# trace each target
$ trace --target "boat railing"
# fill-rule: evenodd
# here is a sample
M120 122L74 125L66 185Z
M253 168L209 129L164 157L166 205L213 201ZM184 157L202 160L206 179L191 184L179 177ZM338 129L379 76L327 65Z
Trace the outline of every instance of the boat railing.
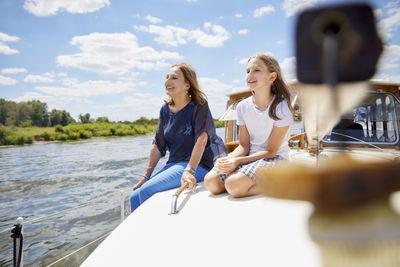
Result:
M22 217L18 217L17 222L14 226L4 229L0 231L0 235L8 232L11 232L14 243L13 254L13 266L23 267L23 241L24 243L23 234L23 227L24 225L36 223L42 221L60 214L70 212L90 205L102 202L106 200L110 200L110 194L102 198L95 198L94 200L72 207L55 212L41 217L32 219L28 221L24 222ZM57 260L50 264L45 266L52 266L71 256L94 243L108 236L112 231L109 232L101 236L70 253ZM121 216L120 219L121 223L125 218L125 197L132 192L129 190L119 190Z

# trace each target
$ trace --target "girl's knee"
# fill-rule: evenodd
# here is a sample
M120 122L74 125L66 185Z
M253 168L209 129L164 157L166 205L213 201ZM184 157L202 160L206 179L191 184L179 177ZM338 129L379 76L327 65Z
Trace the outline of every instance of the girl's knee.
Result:
M213 195L221 193L225 191L225 189L224 185L221 180L221 179L217 173L213 171L209 171L204 178L204 182L205 186L212 195L213 193Z
M233 197L237 198L247 196L250 187L254 186L255 182L254 181L250 181L250 178L246 177L236 176L238 175L234 175L230 177L228 178L230 179L226 179L225 183L225 187L228 193Z
M225 183L225 187L227 191L231 196L237 198L235 197L240 197L242 192L242 189L240 185L236 180L231 177L230 179L226 179Z

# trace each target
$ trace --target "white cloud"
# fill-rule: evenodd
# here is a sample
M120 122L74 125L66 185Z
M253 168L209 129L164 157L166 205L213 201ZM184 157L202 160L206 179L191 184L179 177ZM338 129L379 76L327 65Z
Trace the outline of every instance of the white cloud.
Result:
M286 82L290 83L296 80L297 79L296 70L296 58L294 57L287 57L289 58L285 58L283 61L279 63L283 77Z
M37 16L49 16L57 14L58 11L64 10L70 13L80 13L78 14L94 12L106 6L110 5L109 0L67 0L69 1L63 0L25 0L24 5L23 4L24 9L33 14Z
M379 60L378 65L378 69L380 70L395 69L400 69L400 45L387 45L389 46L384 46L384 50Z
M227 99L226 95L232 92L234 87L230 85L224 83L214 78L210 78L203 77L199 78L199 86L207 96L208 101L210 109L214 118L218 118L224 113L226 106Z
M39 75L32 75L30 74L25 77L24 82L29 83L49 83L53 82L53 79Z
M247 65L249 58L243 58L239 60L239 64L243 65Z
M164 98L152 96L151 94L141 93L136 93L131 96L129 95L123 97L122 103L118 104L106 105L97 105L93 106L94 109L104 114L110 119L116 121L120 121L127 120L132 121L138 119L139 117L154 118L158 118L159 114L159 110L163 103ZM147 105L143 105L144 102Z
M36 92L25 92L23 95L14 99L13 100L13 101L18 102L25 102L34 100L38 100L43 102L48 103L56 100L57 99L53 96L44 95Z
M383 17L383 13L382 9L377 9L373 11L374 15L377 20L381 19L382 15Z
M17 80L16 80L12 78L0 75L0 85L12 85L17 83Z
M147 20L152 23L154 24L161 23L162 21L162 19L148 15L147 17L146 15L146 20Z
M243 16L243 15L239 13L234 15L236 18L242 18Z
M116 82L101 80L92 80L85 82L80 83L75 79L66 79L62 82L64 86L39 86L35 87L35 89L45 94L57 97L69 97L70 99L83 98L93 97L100 96L123 93L128 92L134 90L135 84L131 82Z
M197 29L193 30L189 30L181 27L177 27L169 25L165 26L150 25L146 27L142 25L140 26L134 26L135 29L141 31L146 32L157 35L159 36L154 39L159 43L164 44L175 47L186 44L190 40L195 40L198 45L205 47L222 47L224 42L230 38L228 31L220 25L216 25L209 22L206 22L203 24L204 30Z
M26 73L27 71L26 69L22 68L3 68L1 71L1 73L6 74L11 74Z
M253 16L255 18L259 18L267 14L275 12L275 8L273 6L269 5L270 6L266 6L259 8L258 8L254 11Z
M400 83L400 75L391 75L383 73L377 73L379 74L375 74L375 76L370 80L374 81L381 82L398 83L396 84Z
M7 34L0 32L0 42L15 42L19 40L20 38L16 36L11 36Z
M282 5L282 6L285 11L287 17L292 16L301 11L307 8L309 8L315 6L319 0L285 0Z
M240 35L244 35L248 33L248 30L246 29L242 29L238 31L239 36Z
M183 28L168 25L164 27L162 26L155 25L143 26L144 25L136 26L135 24L134 28L137 30L154 34L158 35L159 36L154 39L159 43L168 45L176 47L187 43L187 38L190 33L190 31Z
M150 70L156 70L171 65L165 61L171 59L175 60L183 58L176 52L161 51L159 52L149 46L143 47L139 46L136 36L128 32L123 33L92 33L88 35L74 37L70 43L72 45L79 46L80 53L69 55L62 55L57 57L57 61L60 66L67 67L73 67L105 74L122 75L129 73L131 69Z
M18 50L10 48L9 46L4 43L7 42L15 42L19 40L19 37L15 36L11 36L7 34L0 32L0 54L10 55L14 54L18 54L19 52Z
M191 3L197 2L199 0L186 0L186 2Z
M400 1L394 1L396 2L392 2L388 3L386 7L388 8L387 15L385 18L381 9L375 11L375 15L378 15L379 19L378 24L378 29L381 34L382 38L385 40L390 40L392 37L392 33L398 29L400 25Z

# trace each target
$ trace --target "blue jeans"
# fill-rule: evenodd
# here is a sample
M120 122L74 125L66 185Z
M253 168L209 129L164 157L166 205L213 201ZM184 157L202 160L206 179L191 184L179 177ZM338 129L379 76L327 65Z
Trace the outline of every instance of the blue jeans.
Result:
M188 163L189 162L181 162L177 163L169 163L165 166L149 180L140 187L133 192L130 197L131 213L155 193L167 190L174 188L180 187L181 183L181 177ZM204 179L204 177L209 171L200 166L198 166L195 175L197 182L202 182Z

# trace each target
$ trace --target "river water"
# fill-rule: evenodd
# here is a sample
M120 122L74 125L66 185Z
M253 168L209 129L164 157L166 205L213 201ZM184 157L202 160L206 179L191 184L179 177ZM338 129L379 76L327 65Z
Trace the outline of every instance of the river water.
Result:
M17 147L0 148L0 232L13 226L16 222L16 218L23 217L25 222L50 215L63 210L72 209L35 222L24 224L24 266L45 266L50 264L114 229L120 222L120 215L121 191L125 195L125 214L129 215L129 196L132 191L132 186L140 179L147 165L147 160L152 141L153 135L136 137L94 138L87 140L57 143L46 143ZM0 234L0 266L13 266L13 256L11 233L7 231ZM78 266L102 240L98 242L61 262L54 266ZM163 157L160 161L155 171L159 170L166 162L167 157ZM216 133L223 138L224 134L224 128L218 128ZM84 204L88 206L73 208Z
M94 138L87 140L71 142L38 144L18 147L0 148L0 232L13 226L16 222L16 218L22 216L26 222L70 208L89 203L89 205L51 216L40 221L24 224L24 265L29 266L44 266L53 262L114 229L120 223L120 213L121 191L125 194L125 214L129 215L129 203L128 199L134 183L140 179L147 165L147 160L152 141L153 135L136 137ZM12 254L13 256L11 232L0 233L0 266L12 266ZM167 157L163 157L160 161L155 171L159 170L165 164ZM77 260L67 265L77 265L86 255L80 255ZM223 138L224 128L217 128L218 134Z

